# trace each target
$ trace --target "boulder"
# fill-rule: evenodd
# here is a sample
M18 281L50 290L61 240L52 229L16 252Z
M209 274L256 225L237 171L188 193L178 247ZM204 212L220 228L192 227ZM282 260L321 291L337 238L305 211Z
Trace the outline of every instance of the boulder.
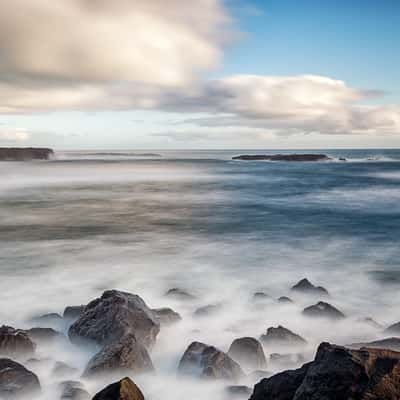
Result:
M345 318L345 315L339 310L333 306L328 303L320 301L316 304L305 308L303 311L303 315L310 317L326 318L333 320L339 320Z
M128 334L119 340L104 346L88 363L83 376L90 377L96 375L111 373L125 374L134 372L138 373L143 372L152 372L154 369L151 359L146 349L141 343L137 341L134 334Z
M24 331L26 332L26 333L32 341L37 342L46 342L61 339L65 339L64 335L61 333L51 328L45 328L36 327Z
M24 396L31 398L40 391L40 385L38 377L32 372L27 369L22 365L8 358L0 358L0 399L9 399Z
M181 300L194 300L195 298L196 297L183 290L179 288L171 288L173 289L170 289L166 292L165 296L176 299Z
M160 329L160 325L156 315L139 296L132 294L115 290L108 290L103 293L101 297L90 302L85 308L83 313L69 328L68 334L72 342L93 341L101 345L109 344L119 340L129 334L134 334L137 340L141 342L145 347L150 347L155 343L156 337Z
M83 313L86 306L87 305L79 305L75 306L68 306L64 309L63 316L64 319L73 320L75 320L79 318L82 314Z
M0 355L13 357L26 356L32 355L34 353L36 345L32 341L25 331L16 329L9 326L4 325L0 327Z
M25 148L1 147L0 150L0 161L18 161L41 160L47 160L51 158L54 154L53 150L49 148L31 148L33 147Z
M196 317L203 317L213 315L218 312L221 308L221 305L211 304L209 305L203 306L196 309L193 314Z
M304 278L301 280L290 289L294 291L307 294L324 295L328 295L328 292L324 287L320 286L316 286L311 283L308 279Z
M179 363L178 372L182 374L190 374L204 378L217 379L224 379L236 381L244 376L242 369L230 356L214 347L198 342L192 342L186 350Z
M92 400L144 400L144 396L138 386L129 378L125 377L119 381L111 384L106 387L95 395Z
M400 338L394 337L390 337L392 338L387 338L379 340L368 342L353 343L349 345L345 346L354 349L359 349L365 347L369 348L384 349L396 351L400 351Z
M299 335L280 325L277 328L271 327L268 328L266 334L262 335L260 339L264 344L273 345L304 345L308 342Z
M156 318L161 325L169 325L177 322L181 320L182 319L179 313L176 312L170 308L164 307L166 308L162 308L152 309L156 317Z
M234 340L231 345L229 349L227 354L234 360L242 366L254 370L258 370L266 367L266 360L264 352L262 346L258 340L254 338L250 337L243 337Z
M59 384L59 387L61 392L60 399L63 400L88 400L90 399L90 395L85 389L82 383L78 381L64 381Z
M282 296L278 298L278 302L281 303L293 303L293 300L286 296Z
M349 400L353 399L362 400L398 400L400 391L400 353L387 350L371 349L351 350L344 347L332 345L328 343L320 343L315 359L311 362L296 370L286 371L261 381L256 385L250 400Z
M385 329L384 333L389 334L400 335L400 322L390 325L389 327Z

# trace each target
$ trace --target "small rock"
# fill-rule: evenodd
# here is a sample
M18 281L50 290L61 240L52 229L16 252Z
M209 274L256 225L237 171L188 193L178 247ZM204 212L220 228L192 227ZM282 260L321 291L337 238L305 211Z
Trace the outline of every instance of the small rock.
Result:
M117 382L113 383L102 390L95 395L92 400L144 400L144 396L138 386L130 379L130 378L126 377L121 380Z
M293 291L309 294L324 295L328 295L328 292L324 287L320 286L316 286L311 283L308 279L305 278L301 280L290 289Z
M165 296L181 300L194 300L195 298L196 297L183 290L178 288L172 288L166 292Z
M59 384L59 386L61 390L61 394L60 398L63 400L86 400L90 399L90 394L85 390L83 385L81 382L77 381L64 381Z
M229 349L227 354L240 365L247 368L256 369L263 369L266 365L266 360L264 352L262 346L258 340L254 338L250 337L243 337L234 340L231 345Z
M227 386L225 389L228 395L229 395L236 398L243 398L248 399L249 395L252 393L252 389L250 387L243 385L230 385L232 386Z
M278 344L279 345L291 345L289 344L298 345L304 345L308 342L299 335L280 325L276 328L272 327L268 328L266 334L262 335L259 339L265 344L274 345Z
M38 377L32 372L27 369L22 365L10 359L2 358L0 361L0 399L9 399L25 395L31 398L40 391L40 385Z
M253 295L253 300L256 301L262 301L271 299L271 296L270 296L264 292L255 292Z
M63 362L57 361L54 366L52 372L52 374L59 377L64 376L69 376L74 374L77 373L78 369L70 366L67 364Z
M208 305L197 308L196 310L195 310L193 315L196 317L203 317L212 315L219 311L221 308L221 306L219 305Z
M86 306L87 305L79 305L77 306L68 306L64 309L63 316L64 319L75 320L79 318L82 314L83 313Z
M65 339L64 335L61 333L51 328L46 328L34 327L36 328L32 328L25 331L31 340L38 342L42 341L45 342L51 341L59 339Z
M281 303L293 303L293 300L286 296L282 296L278 298L278 302Z
M340 311L336 308L328 303L319 301L317 304L305 308L303 311L303 315L305 315L309 317L321 317L330 319L335 320L337 320L345 318L345 315Z
M153 313L154 312L157 319L161 325L169 325L177 322L181 320L182 319L179 313L176 312L170 308L165 308L152 309Z
M0 327L0 354L6 356L16 357L24 355L28 356L34 353L36 345L34 344L25 331L16 329L9 326L4 325Z

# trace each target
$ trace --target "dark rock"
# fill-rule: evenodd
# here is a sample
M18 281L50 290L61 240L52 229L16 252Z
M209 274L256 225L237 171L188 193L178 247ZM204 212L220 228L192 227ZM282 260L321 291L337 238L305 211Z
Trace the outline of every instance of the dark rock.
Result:
M178 372L184 374L190 374L205 378L218 379L225 379L237 381L239 379L244 376L243 372L240 366L226 354L212 346L207 345L199 342L192 342L189 346L180 360L178 368Z
M64 381L59 384L59 385L61 392L61 396L59 397L63 400L86 400L90 399L90 397L89 393L85 390L83 385L81 382L77 381Z
M320 286L316 286L311 283L308 279L305 278L301 280L290 289L293 291L309 294L322 295L328 295L328 292L324 287Z
M83 313L86 306L87 305L80 305L76 306L68 306L64 309L63 316L64 319L75 320L79 318Z
M0 361L0 398L5 399L14 398L25 395L31 398L40 391L40 384L37 376L22 365L10 359L2 358Z
M91 359L85 369L84 376L91 376L103 374L117 373L119 374L123 373L142 372L152 372L154 369L151 359L145 347L139 342L138 342L133 334L127 334L126 336L115 342L108 344Z
M170 308L165 308L152 309L153 313L154 312L157 319L161 325L169 325L177 322L181 320L182 319L179 313L176 312Z
M331 160L328 156L324 154L285 154L265 155L261 155L258 154L254 155L241 155L232 157L233 160L257 161L263 160L272 161L295 161L299 162L324 161Z
M339 161L343 161L346 162L347 160L347 159L343 157L339 157Z
M266 334L262 335L260 339L263 343L273 345L291 345L289 344L298 345L303 345L307 343L307 341L299 335L280 325L276 328L272 327L268 328Z
M0 147L0 161L17 161L36 160L34 159L41 160L47 160L51 158L54 154L53 150L48 148L10 148Z
M328 303L324 302L318 302L317 304L307 307L303 310L303 315L305 315L309 317L321 317L331 319L333 320L337 320L345 318L345 315L340 311L336 308Z
M119 340L131 333L146 347L150 347L155 343L156 337L160 329L160 325L155 314L139 296L132 294L115 290L109 290L104 292L102 296L90 302L86 307L82 315L71 326L68 333L71 341L76 342L84 340L93 341L101 345L108 344Z
M283 303L293 303L293 300L286 296L282 296L278 298L278 302Z
M172 288L166 292L165 296L173 298L180 300L194 300L195 298L196 297L183 290L178 288Z
M99 392L94 396L92 400L144 400L144 396L138 386L129 378L125 376L125 378L108 386Z
M51 328L44 328L36 327L26 330L25 331L27 335L28 335L30 339L36 342L40 342L41 341L46 342L61 339L65 339L64 335L61 333Z
M353 343L349 345L345 346L354 349L359 349L365 347L370 348L383 349L396 351L400 351L400 338L394 337L390 337L392 338L387 338L379 340L368 342Z
M6 356L16 357L24 355L31 355L35 350L36 345L32 341L25 331L16 329L12 327L4 325L0 327L0 354Z
M352 350L339 346L331 345L327 343L322 343L319 347L314 361L305 365L299 369L291 371L286 371L263 380L255 386L251 400L315 400L319 399L330 400L398 400L400 391L400 353L387 350L372 349Z
M236 398L244 398L248 399L248 396L252 393L252 389L250 387L243 385L230 385L232 386L227 386L225 389L228 395L229 395Z
M63 362L57 361L54 366L52 372L53 375L60 377L65 376L69 376L74 374L77 373L78 369L70 366L67 364Z
M393 334L397 335L400 334L400 322L393 324L389 326L389 327L385 329L384 333L389 334Z
M262 346L258 340L254 338L250 337L243 337L234 340L231 345L229 349L227 354L240 365L248 368L255 369L260 369L266 367L266 360L264 352Z
M213 315L221 309L221 307L220 305L216 305L210 304L212 305L208 305L200 307L195 310L193 315L196 317L201 317Z
M255 292L253 295L253 300L258 301L262 301L271 299L271 296L270 296L264 292Z
M40 316L34 317L29 321L37 327L41 327L52 328L56 330L63 330L65 325L65 322L61 316L57 313L49 313Z

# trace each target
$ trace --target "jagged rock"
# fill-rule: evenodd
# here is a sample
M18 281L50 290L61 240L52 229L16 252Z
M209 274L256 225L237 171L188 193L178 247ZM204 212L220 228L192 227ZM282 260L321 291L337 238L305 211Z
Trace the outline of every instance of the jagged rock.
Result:
M394 337L390 337L392 338L387 338L379 340L368 342L353 343L346 346L347 347L354 349L359 349L365 347L369 348L384 349L396 351L400 351L400 338Z
M293 300L286 296L282 296L278 298L278 302L281 303L293 303Z
M392 334L399 335L400 333L400 322L393 324L389 326L389 327L385 329L384 333L388 334Z
M305 308L303 311L303 315L305 315L309 317L321 317L330 319L335 320L337 320L345 318L345 315L340 311L336 308L328 303L319 301L317 304Z
M316 354L315 360L296 370L286 371L261 381L256 385L250 400L315 400L319 399L330 400L398 400L400 391L400 353L387 350L372 349L352 350L339 346L331 345L327 343L321 343Z
M34 353L36 345L32 341L25 331L16 329L9 326L4 325L0 327L0 355L7 356L16 357L24 355L28 356Z
M154 369L151 359L145 347L139 342L138 342L133 334L127 334L126 336L115 342L108 344L91 359L86 367L84 374L86 377L102 374L111 373L115 373L152 372Z
M194 300L195 298L196 297L183 290L178 288L173 288L171 289L170 289L166 292L165 296L181 300Z
M182 319L179 313L176 312L170 308L165 307L165 308L152 309L153 313L154 312L157 319L161 325L169 325L179 321Z
M262 161L260 160L269 161L279 161L302 162L328 161L330 159L327 155L323 154L286 154L264 155L257 154L253 155L241 155L232 157L233 160L256 161Z
M196 317L201 317L213 315L221 309L221 305L211 304L209 305L203 306L196 309L193 314Z
M248 396L252 393L252 389L250 387L243 385L230 385L232 386L227 386L225 389L228 395L235 398L243 398L248 399Z
M74 374L79 370L76 368L72 367L67 364L63 362L57 361L54 366L52 370L52 374L59 377L64 376L69 376Z
M81 382L77 381L64 381L59 384L60 391L61 389L61 394L60 399L63 400L86 400L90 399L90 394L85 390L83 385Z
M75 320L79 318L83 313L86 306L87 305L80 305L76 306L68 306L64 309L63 316L64 319Z
M244 374L240 366L226 354L212 346L207 345L199 342L192 342L186 350L179 363L178 369L179 373L196 375L203 378L237 380L241 378Z
M40 391L40 385L38 377L32 372L27 369L22 365L8 358L2 358L0 361L0 399L12 399L21 396L28 396L31 398Z
M283 345L303 345L307 343L307 341L299 335L280 325L276 328L272 327L269 327L266 333L259 338L265 344L276 345L274 344Z
M227 354L240 365L247 368L256 369L260 369L266 367L266 360L264 352L262 346L258 340L254 338L250 337L243 337L234 340L231 345L229 349Z
M52 328L56 330L63 330L64 328L65 323L62 317L57 313L48 313L43 315L34 317L29 321L36 327L41 327Z
M92 400L144 400L144 396L138 386L130 379L130 378L126 377L121 380L117 382L113 383L102 390L95 395Z
M320 286L316 286L311 283L308 279L305 278L301 280L290 289L293 291L309 294L324 295L328 295L328 292L324 287Z
M43 341L43 342L55 340L59 339L63 339L65 338L63 334L51 328L45 328L36 327L24 331L26 332L26 333L32 341L39 342Z
M104 292L102 296L92 301L86 306L82 315L70 326L68 334L72 342L78 342L85 340L93 341L101 345L109 344L118 340L131 333L146 347L150 347L155 343L156 337L160 329L160 325L155 314L139 296L132 294L115 290L109 290Z
M53 150L49 148L12 148L2 147L0 150L0 161L24 161L36 159L41 160L47 160L51 158L54 154Z

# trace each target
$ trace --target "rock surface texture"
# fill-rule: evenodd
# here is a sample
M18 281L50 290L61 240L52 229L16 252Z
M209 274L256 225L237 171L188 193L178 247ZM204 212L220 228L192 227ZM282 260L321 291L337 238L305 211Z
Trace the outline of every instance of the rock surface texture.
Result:
M36 345L32 341L26 332L22 330L19 330L9 326L4 325L0 327L0 355L4 356L17 357L23 355L31 355L34 353Z
M138 386L129 378L125 377L119 381L112 384L106 387L95 395L92 400L144 400L144 396Z

